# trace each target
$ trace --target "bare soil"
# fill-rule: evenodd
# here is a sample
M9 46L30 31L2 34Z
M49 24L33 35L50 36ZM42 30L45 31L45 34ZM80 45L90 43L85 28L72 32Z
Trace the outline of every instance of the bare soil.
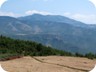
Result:
M25 57L17 59L6 61L0 61L0 63L5 70L9 72L88 72L93 68L96 63L96 60L91 60L86 58L72 57L58 56L52 56L34 57L26 56L28 57Z

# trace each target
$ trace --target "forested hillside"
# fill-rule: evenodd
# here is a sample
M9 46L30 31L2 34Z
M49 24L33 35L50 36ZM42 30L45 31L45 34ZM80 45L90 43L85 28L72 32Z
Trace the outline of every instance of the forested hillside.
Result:
M1 35L0 38L0 60L2 60L3 58L3 60L9 57L20 56L47 56L51 55L62 56L71 56L82 57L86 57L91 59L96 58L96 55L95 55L91 53L86 54L84 55L77 53L73 54L69 52L55 49L50 47L47 47L39 43L34 42L25 40L14 39L7 37Z
M8 54L6 55L12 54L10 55L14 54L12 55L16 54L21 55L27 56L25 55L36 56L41 56L56 55L67 55L65 56L73 55L71 53L59 50L54 49L50 47L43 46L42 44L30 41L18 40L13 39L6 37L5 37L1 35L0 38L0 55Z

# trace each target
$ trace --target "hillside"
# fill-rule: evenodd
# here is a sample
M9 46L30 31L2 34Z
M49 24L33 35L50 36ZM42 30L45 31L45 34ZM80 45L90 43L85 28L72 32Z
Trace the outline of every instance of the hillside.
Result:
M0 36L0 60L10 60L10 57L19 56L41 56L56 55L64 55L71 56L72 54L68 52L55 49L51 48L52 47L47 47L39 43L33 42L31 41L17 40L2 36Z
M95 45L96 41L96 25L88 25L84 23L62 16L56 15L45 15L35 14L33 15L22 17L16 18L5 16L0 16L0 34L11 37L17 39L27 40L34 41L41 43L44 45L53 47L54 48L61 50L70 51L68 52L76 53L76 52L84 54L87 53L91 52L95 54L96 53L95 49L96 51L96 43Z
M0 34L5 34L5 35L9 34L10 35L20 34L23 33L21 34L25 33L30 32L32 28L26 24L15 18L7 16L0 16Z
M29 57L25 57L18 59L13 60L2 62L0 60L0 64L2 64L2 67L9 72L87 72L93 69L94 66L96 62L96 60L91 60L84 58L69 57L59 56L50 56L44 57L46 56L40 57L31 57L27 56Z

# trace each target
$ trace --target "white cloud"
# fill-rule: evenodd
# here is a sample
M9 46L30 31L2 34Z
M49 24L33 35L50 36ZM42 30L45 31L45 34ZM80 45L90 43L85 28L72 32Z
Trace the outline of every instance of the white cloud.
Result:
M16 16L11 12L0 12L0 16Z
M0 11L0 16L8 16L15 17L19 17L21 15L17 14L16 14L12 12L4 12Z
M52 13L44 11L31 10L27 11L26 10L25 14L18 14L11 12L6 12L0 11L0 16L6 16L17 17L29 15L36 14L48 15L52 15Z
M34 10L28 10L30 11L26 11L25 14L27 15L38 14L47 15L51 15L52 13L44 11L40 11Z
M89 14L91 15L87 14L89 15L79 14L74 14L68 13L64 13L64 16L66 16L73 19L83 22L89 24L96 24L96 15L94 14Z
M65 11L64 16L70 16L72 14L68 12L66 12Z

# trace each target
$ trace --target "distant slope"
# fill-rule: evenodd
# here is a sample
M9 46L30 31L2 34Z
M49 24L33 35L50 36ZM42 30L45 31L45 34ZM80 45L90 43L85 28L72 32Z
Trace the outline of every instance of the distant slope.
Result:
M0 16L0 34L11 34L9 35L14 34L21 34L29 32L30 33L32 28L26 24L15 18L7 16Z
M84 23L62 16L54 15L45 15L35 14L33 15L22 17L16 18L5 16L0 16L0 34L1 34L15 38L23 39L26 40L30 40L34 41L39 42L45 45L54 47L55 48L62 50L66 50L72 52L86 53L91 52L96 53L96 43L95 45L96 41L96 25L88 25Z
M95 32L96 32L96 25L93 26L92 25L88 25L78 21L76 21L72 19L67 18L62 16L46 15L45 17L44 15L34 14L35 15L25 16L25 17L20 17L19 19L21 20L27 24L34 28L34 31L33 34L35 34L35 37L37 34L38 38L37 38L38 40L36 40L42 42L44 45L46 42L45 42L46 40L45 41L43 37L41 39L44 40L43 42L38 39L40 34L42 34L44 36L46 35L46 39L48 38L47 34L49 34L49 35L54 35L54 38L57 38L58 41L58 38L61 40L62 43L58 42L58 44L55 44L59 46L54 46L55 43L54 42L57 42L57 41L53 40L53 41L47 40L47 41L49 41L49 45L52 45L53 47L57 47L58 48L59 47L59 49L67 50L72 52L80 52L80 53L93 52L95 53L95 51L94 50L96 50L95 47L96 45L95 46L96 38L95 37L96 36ZM64 44L66 44L66 43L69 44L68 47L65 46L63 47ZM51 44L53 42L54 44ZM33 39L35 38L33 37ZM39 35L38 35L39 34ZM31 38L30 38L31 39ZM52 38L53 39L53 38Z

